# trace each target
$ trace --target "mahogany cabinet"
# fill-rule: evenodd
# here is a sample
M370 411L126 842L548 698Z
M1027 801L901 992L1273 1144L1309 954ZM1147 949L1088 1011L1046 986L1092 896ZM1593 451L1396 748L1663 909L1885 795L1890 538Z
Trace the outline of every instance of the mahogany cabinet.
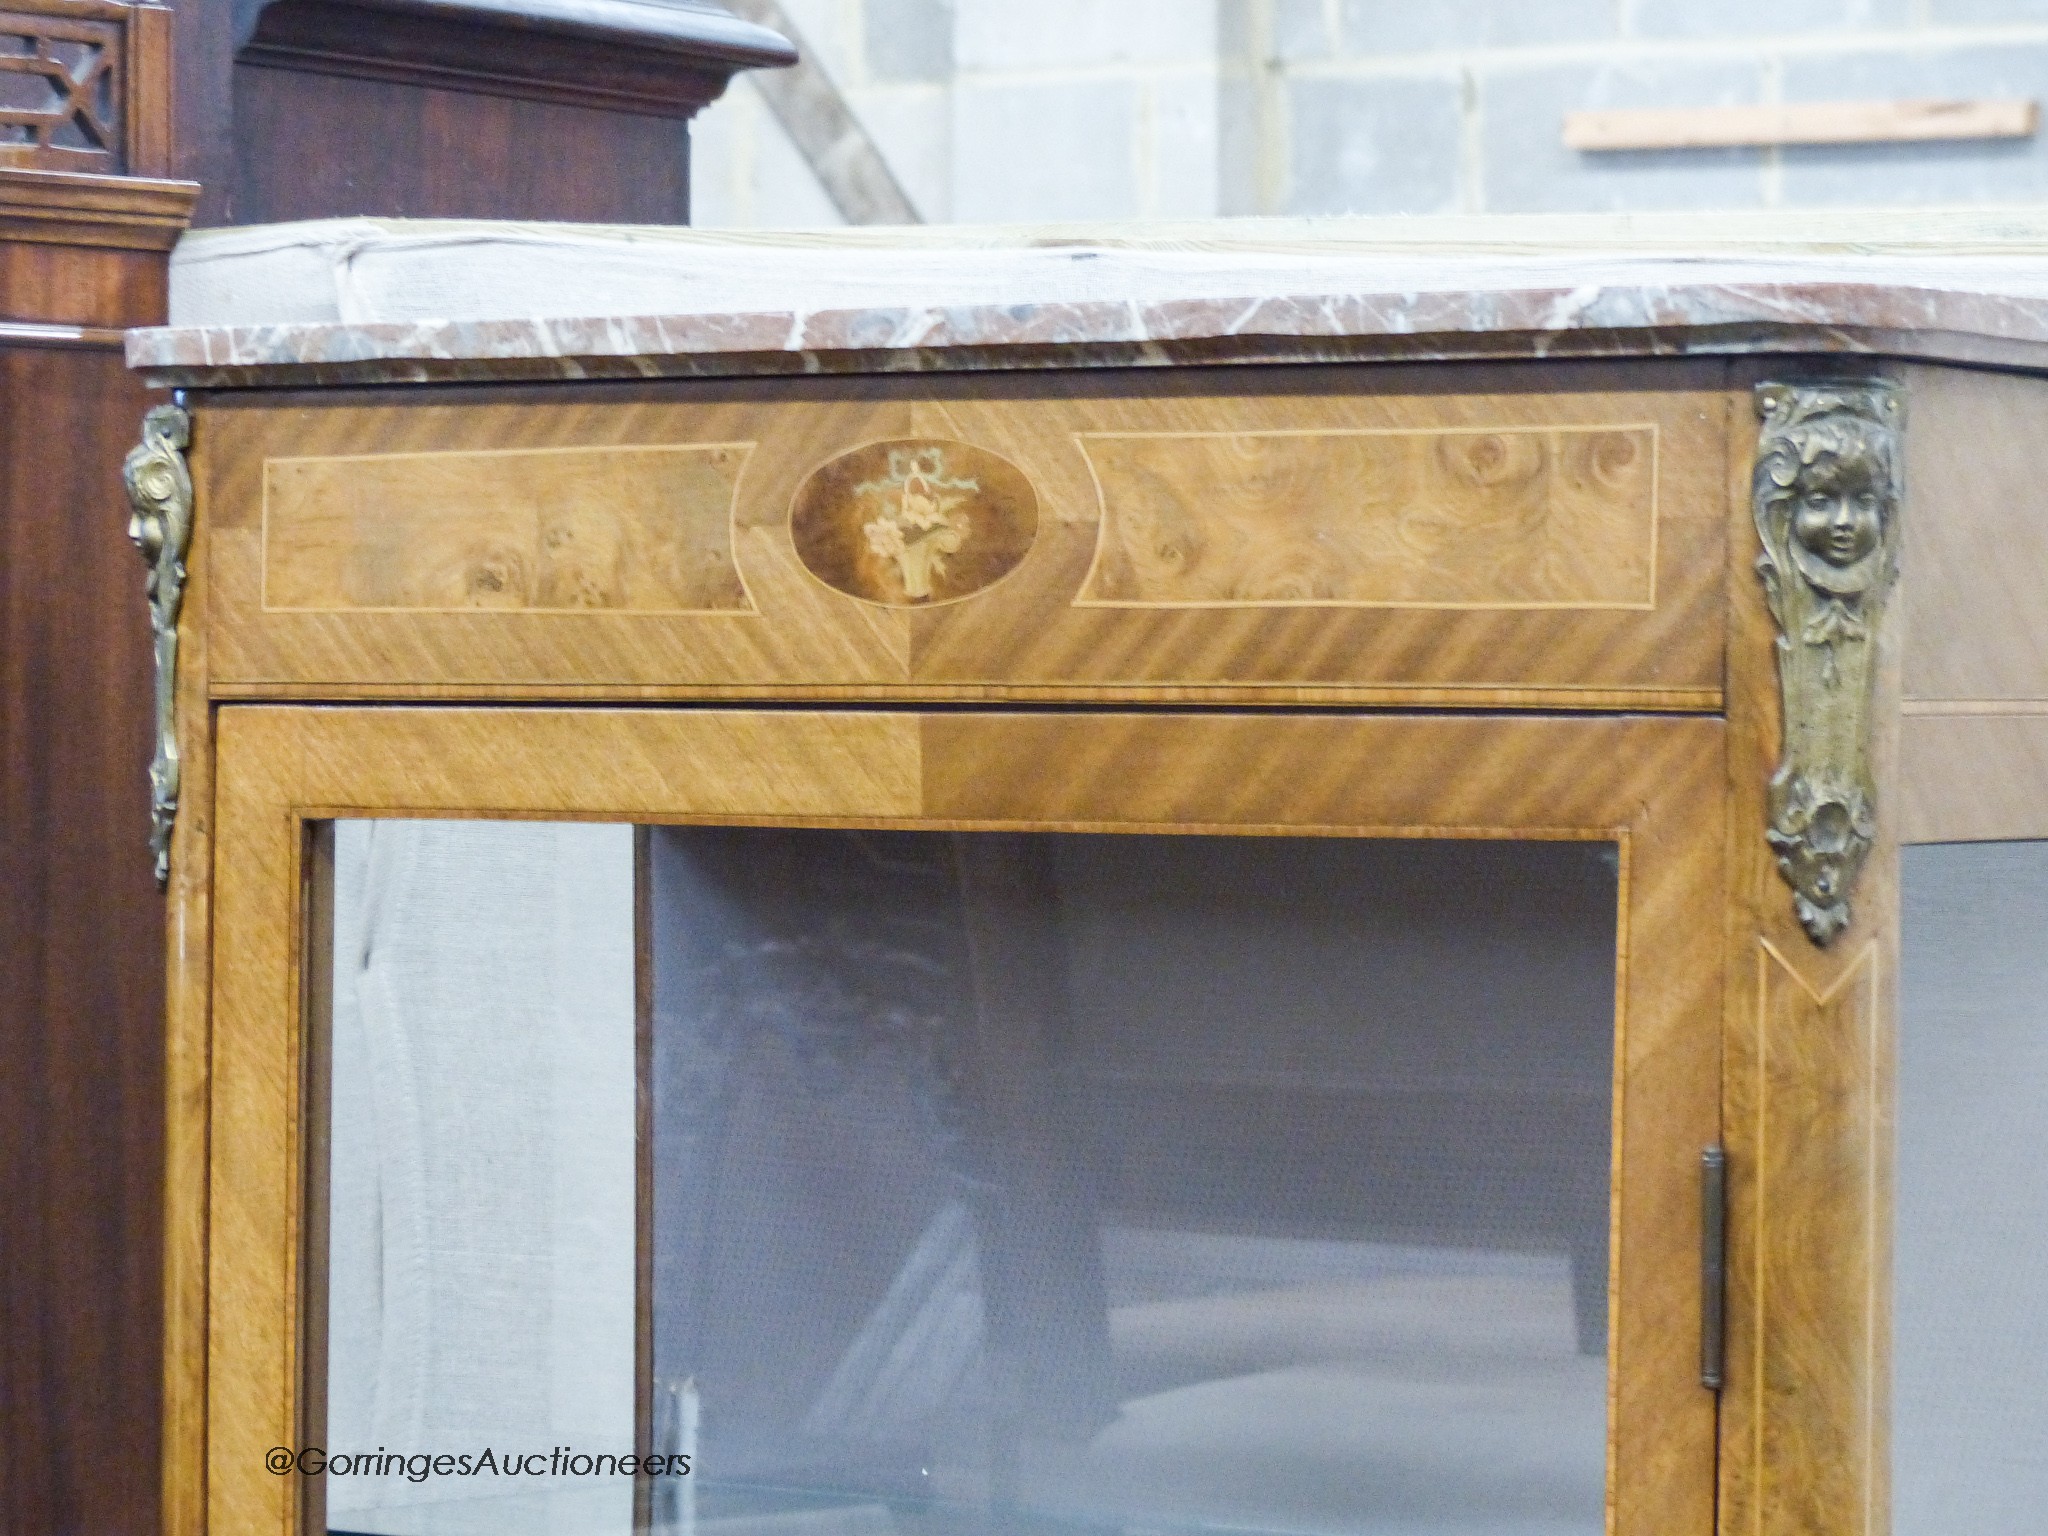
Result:
M162 1135L162 904L133 851L148 830L131 788L150 751L149 625L134 603L138 563L119 535L127 516L117 470L150 394L122 364L122 330L164 319L166 253L187 219L197 188L172 178L168 9L88 0L16 0L0 9L0 577L0 1049L0 1399L6 1405L7 1445L0 1453L0 1531L91 1529L142 1535L156 1511Z
M785 39L706 0L654 5L626 0L519 0L518 4L451 3L447 0L238 0L179 7L177 73L181 101L180 165L204 185L196 223L237 225L350 215L686 223L689 216L689 120L742 69L791 65L796 55Z

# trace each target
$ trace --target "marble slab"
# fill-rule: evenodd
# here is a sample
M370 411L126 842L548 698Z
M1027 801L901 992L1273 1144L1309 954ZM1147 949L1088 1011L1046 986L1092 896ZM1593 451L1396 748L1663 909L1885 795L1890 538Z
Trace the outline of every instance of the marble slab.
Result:
M1056 239L925 238L737 237L522 226L305 225L274 235L245 230L174 265L173 314L207 322L129 332L128 361L156 385L219 387L1313 361L1763 353L1856 353L2048 370L2048 230L1955 227L1955 250L1943 250L1940 225L1921 217L1914 240L1885 247L1864 227L1861 241L1716 240L1696 219L1694 241L1593 239L1599 225L1554 228L1544 240L1510 229L1462 230L1459 242L1354 226L1203 244L1068 232ZM289 258L298 289L262 285Z

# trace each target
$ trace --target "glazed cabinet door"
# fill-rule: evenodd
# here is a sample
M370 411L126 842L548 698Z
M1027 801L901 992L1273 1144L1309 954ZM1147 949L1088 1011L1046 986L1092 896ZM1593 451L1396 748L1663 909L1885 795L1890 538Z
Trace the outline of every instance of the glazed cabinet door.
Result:
M205 1502L214 1532L523 1533L1357 1532L1370 1536L1707 1536L1713 1526L1716 1400L1700 1383L1700 1151L1719 1138L1725 763L1718 719L233 706L217 714L208 1196Z

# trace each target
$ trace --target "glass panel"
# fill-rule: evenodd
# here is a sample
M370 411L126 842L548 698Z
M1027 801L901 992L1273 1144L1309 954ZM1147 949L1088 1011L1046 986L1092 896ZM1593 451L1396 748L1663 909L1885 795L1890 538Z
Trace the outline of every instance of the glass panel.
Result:
M328 1236L326 1446L334 1456L471 1457L474 1469L352 1460L325 1479L328 1530L392 1536L622 1536L642 1521L692 1536L1233 1531L1450 1536L1593 1536L1602 1531L1616 874L1606 845L659 828L646 838L646 910L637 914L631 828L389 821L337 827ZM639 1436L676 1476L619 1475Z
M1616 887L1610 849L1584 845L688 829L652 836L655 1437L695 1454L696 1475L657 1489L656 1520L708 1536L997 1530L1595 1533L1604 1529L1605 1335Z
M326 1447L337 1459L325 1482L329 1530L411 1536L522 1536L526 1533L624 1533L632 1529L631 1479L555 1475L553 1451L632 1452L635 1420L636 1042L632 829L527 823L340 822L335 840L329 1209ZM493 1471L434 1475L433 1455L478 1457L494 1452ZM539 1457L511 1476L496 1465L511 1455ZM367 1455L372 1474L336 1473Z
M2048 1288L2048 1145L2041 1126L2048 1097L2048 842L1909 846L1903 858L1895 1318L1894 1527L1899 1536L2041 1529L2048 1496Z

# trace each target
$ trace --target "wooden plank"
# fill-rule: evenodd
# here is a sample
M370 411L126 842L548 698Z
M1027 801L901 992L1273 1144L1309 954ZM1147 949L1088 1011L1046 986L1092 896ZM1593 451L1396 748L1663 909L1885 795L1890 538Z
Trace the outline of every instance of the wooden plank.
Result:
M729 9L790 40L797 58L791 67L766 70L749 78L822 188L848 224L896 226L921 224L921 215L884 156L829 74L816 61L810 46L778 0L734 0Z
M1585 152L2022 138L2030 137L2037 131L2039 110L2034 100L1880 100L1647 109L1612 109L1566 113L1562 138L1566 147Z

